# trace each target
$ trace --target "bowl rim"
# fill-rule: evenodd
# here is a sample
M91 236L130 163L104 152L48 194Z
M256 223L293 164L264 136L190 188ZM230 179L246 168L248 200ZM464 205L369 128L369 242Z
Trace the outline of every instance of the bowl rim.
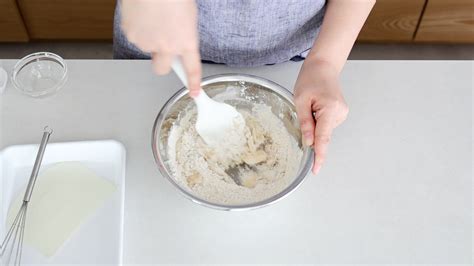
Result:
M17 90L23 94L27 95L34 98L39 98L54 94L62 88L67 81L68 69L67 65L64 59L60 56L54 53L45 51L43 52L37 52L29 54L20 59L15 65L12 72L11 77L12 83ZM32 94L27 92L21 88L21 86L17 80L17 76L22 69L33 60L39 60L37 59L54 61L55 62L62 67L63 71L60 80L53 86L49 89L45 90L38 94Z
M288 196L292 192L298 188L306 178L310 169L315 156L309 147L304 146L303 153L303 158L308 157L299 171L297 177L284 189L278 193L266 199L256 202L237 205L232 205L216 203L205 200L191 193L179 185L168 171L158 150L157 139L158 131L162 124L166 115L172 107L171 103L187 94L187 87L182 87L169 98L160 110L154 122L152 133L152 141L151 145L154 158L160 172L170 183L178 189L184 197L200 205L219 210L232 211L240 211L257 209L277 202ZM253 75L236 73L227 73L208 76L202 79L201 86L209 85L213 83L222 82L243 81L258 84L258 85L276 90L279 95L282 96L294 105L293 98L293 94L288 90L282 86L268 79Z

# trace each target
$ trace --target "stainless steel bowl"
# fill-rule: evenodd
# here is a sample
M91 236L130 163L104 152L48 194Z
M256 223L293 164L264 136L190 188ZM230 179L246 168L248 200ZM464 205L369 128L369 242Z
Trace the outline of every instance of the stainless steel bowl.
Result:
M298 173L290 185L279 193L269 198L258 202L240 205L225 205L207 201L191 193L189 189L182 187L174 178L167 164L168 159L167 150L167 143L170 130L180 113L188 106L193 103L191 98L188 96L186 88L183 87L168 100L158 114L154 124L152 135L152 148L155 160L161 173L186 197L196 203L209 207L221 210L244 210L253 209L271 204L281 199L297 188L305 178L311 167L313 156L311 149L302 145L302 140L291 92L276 83L260 77L250 75L236 74L224 74L207 77L202 82L202 87L210 96L214 96L222 92L232 93L232 98L224 101L240 108L250 108L256 103L263 103L271 107L274 114L281 119L285 126L287 131L296 139L303 153Z

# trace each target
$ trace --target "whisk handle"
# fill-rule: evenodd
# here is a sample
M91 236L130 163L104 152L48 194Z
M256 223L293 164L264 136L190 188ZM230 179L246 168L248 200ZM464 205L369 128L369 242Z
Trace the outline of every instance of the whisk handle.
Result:
M23 201L28 202L29 202L31 197L32 193L38 174L41 164L46 146L49 140L50 135L52 134L52 131L48 126L44 128L44 131L42 139L42 140L40 144L33 168L24 196Z

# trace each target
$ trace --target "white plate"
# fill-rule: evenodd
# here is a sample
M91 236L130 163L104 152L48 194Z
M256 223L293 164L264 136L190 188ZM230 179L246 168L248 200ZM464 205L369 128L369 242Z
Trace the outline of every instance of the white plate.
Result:
M114 140L100 141L71 142L63 143L51 143L47 146L40 171L55 163L67 161L79 161L100 176L109 180L116 184L117 190L111 198L96 212L85 220L53 257L45 258L39 252L25 245L23 251L22 263L31 264L49 264L53 263L70 264L103 264L122 265L123 233L125 166L126 158L124 145ZM10 204L13 199L26 184L30 176L39 145L18 145L5 148L0 154L0 239L3 240L5 229L5 222Z

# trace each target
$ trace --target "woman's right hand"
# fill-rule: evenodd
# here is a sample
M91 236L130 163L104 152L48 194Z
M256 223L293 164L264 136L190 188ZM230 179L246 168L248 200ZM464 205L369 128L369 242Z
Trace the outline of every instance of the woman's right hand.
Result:
M201 76L201 67L197 28L197 9L194 0L122 0L122 28L129 41L145 52L151 53L153 67L155 72L160 75L166 74L170 71L172 62L176 56L180 56L185 69L188 81L188 85L191 97L199 95Z

